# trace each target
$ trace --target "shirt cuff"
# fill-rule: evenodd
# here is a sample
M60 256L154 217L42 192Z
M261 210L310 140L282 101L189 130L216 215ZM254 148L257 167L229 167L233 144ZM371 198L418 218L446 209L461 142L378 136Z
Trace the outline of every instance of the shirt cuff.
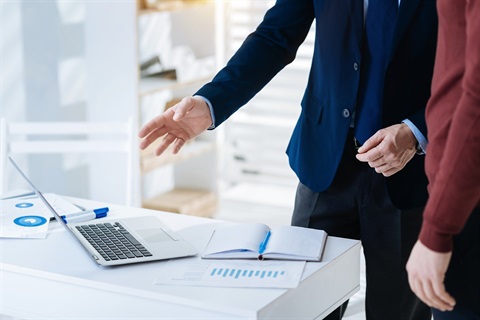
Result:
M212 125L206 130L211 130L215 129L215 118L212 105L210 101L206 98L202 96L198 95L195 95L195 97L198 97L203 99L207 104L210 110L211 120L212 118Z
M426 154L426 150L428 143L428 141L419 129L408 119L404 119L401 123L405 123L410 129L414 135L418 142L420 147L421 148L423 153L421 154Z

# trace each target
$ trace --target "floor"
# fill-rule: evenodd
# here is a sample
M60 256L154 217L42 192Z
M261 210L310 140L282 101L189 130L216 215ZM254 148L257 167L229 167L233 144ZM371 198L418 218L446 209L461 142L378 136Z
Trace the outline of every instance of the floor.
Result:
M259 222L264 223L270 226L289 225L294 201L295 189L291 187L267 186L263 186L256 184L244 184L231 189L222 195L218 212L215 218L229 221L242 222ZM365 266L362 254L361 261L360 291L351 298L345 315L343 320L365 320L364 308L365 286Z

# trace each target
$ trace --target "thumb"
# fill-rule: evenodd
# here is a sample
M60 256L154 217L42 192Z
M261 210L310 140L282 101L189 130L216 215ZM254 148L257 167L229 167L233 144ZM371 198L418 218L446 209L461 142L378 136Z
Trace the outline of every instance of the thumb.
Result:
M177 104L172 108L174 112L173 119L174 121L178 121L182 119L186 114L187 113L194 108L195 104L195 99L192 97L185 97Z
M383 139L383 136L380 131L378 131L366 141L365 142L358 150L358 153L364 153L375 147L381 143Z

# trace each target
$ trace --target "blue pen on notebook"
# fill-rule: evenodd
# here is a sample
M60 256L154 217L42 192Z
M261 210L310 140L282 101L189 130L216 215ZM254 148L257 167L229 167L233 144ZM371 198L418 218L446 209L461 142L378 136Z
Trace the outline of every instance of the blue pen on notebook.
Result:
M270 237L271 233L272 232L268 231L265 237L265 238L261 244L260 243L259 250L259 254L263 254L265 250Z
M95 219L106 217L109 210L108 206L103 208L94 209L63 215L61 217L66 224L71 223L82 222Z

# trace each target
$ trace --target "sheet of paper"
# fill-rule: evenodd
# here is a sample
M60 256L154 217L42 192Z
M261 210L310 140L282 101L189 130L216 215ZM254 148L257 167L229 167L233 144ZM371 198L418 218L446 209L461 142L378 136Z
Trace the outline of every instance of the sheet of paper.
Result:
M0 237L5 238L46 238L48 229L49 221L52 215L40 199L35 196L26 196L28 197L13 198L0 200ZM52 206L60 215L67 213L80 211L80 209L65 199L55 194L44 194L45 197Z
M303 261L241 260L205 260L183 259L175 259L168 262L161 270L160 274L154 282L156 284L196 286L238 287L277 288L294 288L298 286L306 263Z

